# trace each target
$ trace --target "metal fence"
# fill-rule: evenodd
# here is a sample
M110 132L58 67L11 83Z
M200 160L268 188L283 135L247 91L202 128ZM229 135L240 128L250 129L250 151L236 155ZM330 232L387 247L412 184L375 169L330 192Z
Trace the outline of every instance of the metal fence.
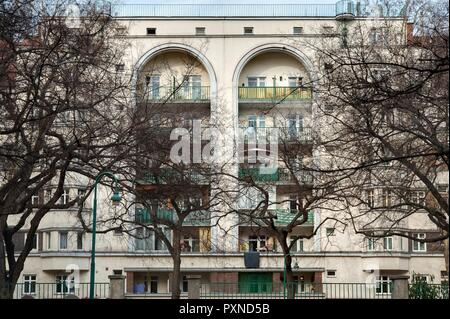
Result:
M186 86L176 87L160 86L158 87L150 88L146 95L149 100L167 100L168 102L179 101L208 101L210 98L210 86Z
M377 284L355 283L292 283L287 284L267 282L239 283L220 282L218 283L209 283L201 285L200 294L200 298L205 299L296 299L390 299L392 295L392 287L387 291L383 291L383 287Z
M239 87L239 100L251 100L268 101L291 100L304 100L312 98L312 92L311 88L284 87Z
M39 283L30 282L26 283L17 283L13 296L13 299L19 299L31 297L35 299L61 299L73 297L75 296L80 299L85 299L89 298L89 283L71 284L67 285L63 283ZM94 290L96 299L104 299L109 298L109 283L95 283Z

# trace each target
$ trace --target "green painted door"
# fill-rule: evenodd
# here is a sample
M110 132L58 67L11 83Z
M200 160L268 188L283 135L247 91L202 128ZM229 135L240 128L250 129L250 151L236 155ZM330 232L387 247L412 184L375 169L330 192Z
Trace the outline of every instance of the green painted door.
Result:
M272 273L239 273L239 293L268 293L272 291Z

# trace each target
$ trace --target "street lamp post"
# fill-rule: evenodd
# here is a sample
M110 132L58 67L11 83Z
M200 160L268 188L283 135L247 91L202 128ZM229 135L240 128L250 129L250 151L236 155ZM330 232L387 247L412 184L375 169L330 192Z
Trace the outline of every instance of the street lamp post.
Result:
M115 188L114 188L112 197L111 198L113 204L117 204L120 202L121 198L117 187L118 183L118 179L110 172L106 171L101 173L96 177L94 185L93 213L92 218L93 218L92 235L91 263L90 272L90 299L94 299L95 295L95 258L96 236L96 230L97 208L97 186L99 182L103 176L107 176L113 179Z

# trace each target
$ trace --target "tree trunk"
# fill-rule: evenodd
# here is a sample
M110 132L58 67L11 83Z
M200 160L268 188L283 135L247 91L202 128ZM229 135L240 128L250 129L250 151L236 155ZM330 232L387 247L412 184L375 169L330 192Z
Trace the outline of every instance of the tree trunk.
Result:
M296 287L297 289L295 282L293 281L292 260L292 256L290 255L290 251L286 241L287 238L285 237L282 242L281 244L283 252L284 258L284 268L283 280L284 280L283 284L286 284L286 287L283 287L287 299L294 299L295 297ZM284 277L285 275L286 277L285 279Z
M180 290L181 276L181 259L180 232L174 229L173 234L173 251L172 255L173 263L173 269L171 285L171 299L180 299L181 289Z
M2 227L0 227L0 299L12 299L14 291L15 283L13 285L10 281L11 279L8 274L9 273L6 268L7 260L6 262L7 256L7 250L5 250L6 245ZM4 225L4 219L1 224Z

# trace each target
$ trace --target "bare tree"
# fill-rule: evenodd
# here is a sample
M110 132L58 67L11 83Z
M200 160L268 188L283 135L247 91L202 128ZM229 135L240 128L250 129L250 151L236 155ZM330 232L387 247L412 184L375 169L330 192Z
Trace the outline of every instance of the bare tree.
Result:
M127 152L120 153L121 146L127 146L128 127L116 125L127 120L125 89L129 88L127 82L117 71L116 66L122 64L123 44L117 37L116 25L101 2L88 2L77 7L79 15L68 15L69 1L53 1L49 3L23 0L25 1L3 1L0 6L0 112L1 116L0 131L0 292L1 298L11 298L25 262L33 246L33 242L41 220L52 210L64 209L73 206L80 199L61 200L65 184L74 175L95 176L97 172L108 167ZM26 238L23 247L15 245L22 239Z
M373 238L378 238L395 235L409 238L417 242L445 242L446 263L448 272L448 223L449 219L448 196L448 157L449 153L448 92L449 63L448 50L448 2L410 1L385 1L385 7L397 7L402 4L404 20L379 17L372 21L341 22L333 36L325 41L307 44L316 51L322 75L317 86L319 99L318 121L322 124L321 143L323 157L327 157L332 165L322 165L321 172L334 172L335 185L346 185L339 194L343 201L341 207L348 212L348 220L357 232ZM438 229L423 237L418 237L419 229ZM413 220L417 221L421 227L414 226Z
M252 132L241 141L246 147L243 156L245 160L241 164L240 173L238 178L240 186L237 192L240 198L249 198L251 203L247 209L242 209L238 211L240 218L239 225L250 225L256 233L272 236L276 239L283 253L286 276L285 280L288 298L294 298L296 291L295 282L293 276L292 259L293 248L299 240L312 238L319 233L323 225L333 223L345 228L346 222L332 216L328 216L316 223L314 219L315 212L319 212L323 209L330 210L331 203L339 200L338 195L340 190L335 185L335 181L329 178L326 172L320 172L320 164L314 157L314 149L319 146L320 141L316 132L310 127L287 127L280 123L276 129ZM261 149L260 143L257 148L259 156L252 159L256 139L264 145L268 141L277 145L269 149L277 149L276 155L265 148ZM278 121L282 123L290 116L290 112L278 115ZM269 157L275 166L267 166ZM261 156L262 152L268 157Z

